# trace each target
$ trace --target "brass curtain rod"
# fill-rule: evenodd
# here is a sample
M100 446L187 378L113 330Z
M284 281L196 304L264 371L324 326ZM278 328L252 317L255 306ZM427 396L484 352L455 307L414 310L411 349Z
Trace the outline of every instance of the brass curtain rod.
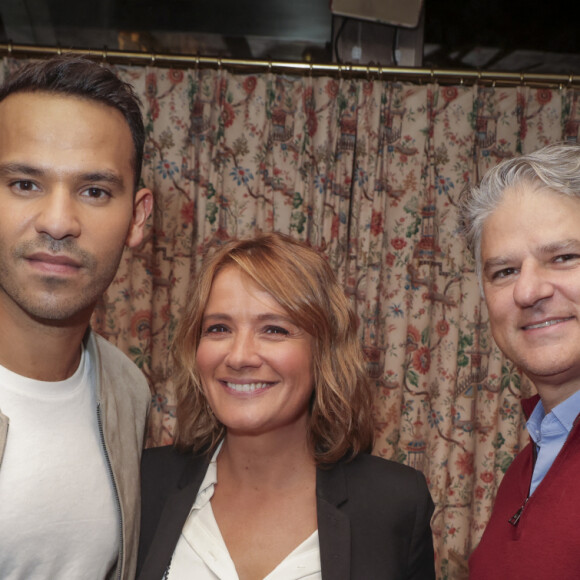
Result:
M487 71L451 69L435 69L404 67L384 67L372 65L296 62L268 60L254 60L194 55L164 54L103 49L64 48L57 46L45 46L5 43L0 43L0 55L12 57L40 57L72 52L113 64L127 64L175 67L200 67L223 68L239 72L260 71L264 70L300 74L322 74L376 77L387 80L434 82L450 84L478 84L512 86L544 86L556 88L580 88L580 75L573 75L517 72Z

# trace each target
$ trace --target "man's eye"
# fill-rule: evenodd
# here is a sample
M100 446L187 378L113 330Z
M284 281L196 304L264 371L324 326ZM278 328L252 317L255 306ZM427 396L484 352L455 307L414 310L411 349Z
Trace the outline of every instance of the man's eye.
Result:
M503 269L493 273L492 278L492 280L505 278L516 273L516 269L514 268L505 268Z
M21 180L12 183L11 186L14 190L22 192L34 191L38 191L39 189L37 185L33 181Z
M558 262L566 262L572 260L577 259L580 257L576 254L563 254L565 255L560 255L555 258L554 262L560 263Z
M96 187L90 187L83 191L82 194L83 196L95 199L102 199L110 197L109 193L103 189Z

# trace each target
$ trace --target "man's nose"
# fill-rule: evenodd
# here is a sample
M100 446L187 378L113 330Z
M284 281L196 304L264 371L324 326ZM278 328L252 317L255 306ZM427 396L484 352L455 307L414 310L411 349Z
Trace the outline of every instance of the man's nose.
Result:
M533 306L542 300L551 297L554 292L554 286L550 278L550 272L539 264L531 263L522 264L522 266L514 287L514 300L520 307L525 308Z
M36 232L49 235L52 239L63 239L67 237L79 237L81 230L81 223L80 225L78 202L67 188L58 186L54 188L43 196L38 201L38 211L35 223Z

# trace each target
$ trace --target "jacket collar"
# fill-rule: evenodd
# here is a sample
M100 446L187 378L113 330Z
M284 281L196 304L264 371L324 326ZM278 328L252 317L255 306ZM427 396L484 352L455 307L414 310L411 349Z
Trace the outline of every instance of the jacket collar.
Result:
M195 500L200 486L206 473L210 458L207 454L192 456L186 464L175 492L169 495L160 518L156 531L151 543L151 548L143 566L143 572L139 575L139 580L157 580L163 577L166 570L169 565L183 527Z
M350 521L348 516L338 508L348 500L344 462L340 462L329 468L317 467L317 479L316 483L317 495L317 513L322 577L334 580L350 580L350 573L351 540L350 533Z
M338 508L348 500L344 463L340 462L329 468L317 468L316 482L317 496L317 513L322 577L334 580L350 580L350 558L351 552L350 521L347 515ZM175 491L168 498L151 544L151 549L138 580L158 579L162 577L171 560L172 555L206 472L211 457L204 454L193 457L188 461Z

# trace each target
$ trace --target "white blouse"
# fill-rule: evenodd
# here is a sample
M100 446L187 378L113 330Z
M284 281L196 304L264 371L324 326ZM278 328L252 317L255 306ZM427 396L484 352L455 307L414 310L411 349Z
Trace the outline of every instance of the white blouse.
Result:
M237 573L214 516L210 501L217 481L217 467L216 460L221 448L218 448L213 457L177 544L170 565L164 575L164 580L189 580L193 578L197 580L239 580ZM318 531L316 531L292 551L264 580L322 580L321 571Z

